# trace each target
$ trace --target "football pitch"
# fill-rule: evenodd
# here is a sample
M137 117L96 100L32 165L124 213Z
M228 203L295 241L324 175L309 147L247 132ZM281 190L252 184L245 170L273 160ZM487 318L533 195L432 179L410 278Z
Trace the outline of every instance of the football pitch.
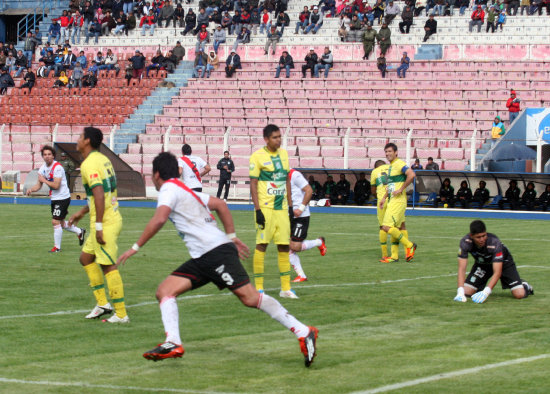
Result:
M472 218L408 217L409 238L419 245L414 262L405 263L402 247L400 263L379 264L380 252L375 215L313 213L308 238L325 235L329 252L322 258L316 248L299 254L309 281L293 285L300 300L281 299L281 303L302 322L319 328L317 357L310 368L306 368L295 336L260 311L244 307L228 290L220 291L212 284L179 297L180 325L185 355L180 359L150 362L141 355L165 340L155 293L158 284L189 256L171 222L121 269L131 324L116 325L83 319L95 304L87 278L77 259L80 251L75 234L64 232L61 254L48 254L53 242L49 206L0 205L0 393L102 393L106 392L259 393L339 393L360 392L445 393L548 393L550 389L550 321L548 284L550 280L550 235L547 221L485 219L489 232L496 233L512 252L521 276L534 287L535 296L516 301L499 283L485 304L454 303L458 245ZM154 209L121 208L124 225L119 241L119 254L128 249L138 238ZM279 278L274 245L269 246L266 258L266 292L278 299ZM252 212L233 211L238 236L253 250L254 229ZM242 263L251 275L252 258ZM89 226L88 216L80 224Z

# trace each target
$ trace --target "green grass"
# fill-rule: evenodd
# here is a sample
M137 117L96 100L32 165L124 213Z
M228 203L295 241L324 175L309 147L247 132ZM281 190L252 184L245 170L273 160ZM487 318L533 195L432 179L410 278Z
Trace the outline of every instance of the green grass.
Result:
M243 307L233 296L210 285L179 298L181 332L186 352L182 359L152 363L140 355L165 339L154 294L159 283L189 255L170 223L121 269L131 323L123 327L83 319L95 303L84 272L78 263L79 249L74 234L64 233L63 253L53 255L46 252L53 245L48 206L1 205L0 238L0 393L94 393L116 391L106 386L127 387L117 392L137 392L128 387L143 388L144 393L156 388L214 392L341 393L363 390L488 364L549 353L550 345L547 283L550 279L548 223L543 221L486 220L489 230L499 235L513 253L521 275L534 286L536 295L525 300L515 300L498 286L484 305L453 303L456 290L456 256L459 238L467 232L470 219L409 217L407 221L411 239L420 245L414 263L378 264L379 252L376 218L372 215L313 214L309 238L325 234L330 252L322 258L315 249L299 255L310 281L294 286L300 300L282 300L283 306L305 323L319 327L318 356L310 369L305 369L296 338L262 312ZM414 393L499 393L503 392L546 393L550 388L549 358L416 385L400 391ZM124 227L118 244L123 252L135 242L154 210L123 208ZM269 294L277 297L279 284L275 250L271 245L266 258L266 287ZM254 241L252 213L234 212L238 235L252 248ZM106 387L62 386L9 382L5 379L102 385ZM60 315L27 317L21 315L52 313L59 311L79 311ZM252 272L251 259L243 263L248 272Z

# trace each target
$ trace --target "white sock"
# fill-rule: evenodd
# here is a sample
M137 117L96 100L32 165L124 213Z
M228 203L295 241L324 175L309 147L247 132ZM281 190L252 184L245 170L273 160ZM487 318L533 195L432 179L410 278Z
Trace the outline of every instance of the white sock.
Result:
M69 225L68 221L63 221L63 230L75 233L78 235L80 235L82 231L79 227L73 225Z
M309 332L309 328L300 322L293 316L275 299L264 293L261 293L258 308L266 313L291 331L299 338L307 336Z
M289 256L290 262L297 275L298 275L305 278L306 276L302 268L300 261L300 259L296 253L291 250L289 253Z
M302 242L302 251L310 249L314 247L318 247L322 245L322 240L320 239L317 239L313 240L306 240Z
M179 328L179 318L178 309L175 297L164 297L160 302L159 306L161 311L162 320L164 327L166 335L166 341L174 343L178 345L182 344L180 337Z
M54 246L59 249L61 249L61 244L63 232L61 225L55 225L54 228Z

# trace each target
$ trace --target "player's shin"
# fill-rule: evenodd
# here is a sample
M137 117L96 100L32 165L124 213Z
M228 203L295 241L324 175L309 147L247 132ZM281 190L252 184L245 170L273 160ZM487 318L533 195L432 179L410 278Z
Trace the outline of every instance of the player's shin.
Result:
M53 226L54 230L54 246L59 249L61 249L61 243L63 234L63 230L61 225L59 224Z
M122 280L119 271L115 269L115 270L108 272L105 276L109 290L109 295L113 304L116 314L120 318L124 318L127 314L124 301L124 290Z
M290 250L289 255L290 263L297 275L305 278L306 276L302 268L301 264L300 259L297 254L294 251Z
M395 238L392 235L391 240L391 258L395 260L398 260L399 256L399 241Z
M314 240L306 240L302 242L302 251L308 250L314 248L314 247L318 247L322 245L322 240L320 239L316 239Z
M253 260L253 270L254 276L255 286L257 290L262 290L263 292L264 286L264 266L265 252L260 251L256 249L254 253Z
M382 258L384 258L388 256L387 249L387 234L384 230L380 229L379 234L379 238L382 255Z
M161 300L159 305L163 324L166 335L166 342L171 342L175 344L181 345L182 343L180 338L179 325L179 318L178 309L175 297L165 297Z
M287 291L291 289L290 278L290 268L289 252L282 252L278 251L278 264L280 275L281 287L281 291Z
M402 243L406 248L410 248L414 245L413 244L397 227L391 227L387 234L389 234L394 238L398 239L400 243Z
M69 225L68 221L63 220L65 221L62 222L63 226L63 230L75 233L78 235L80 234L82 230L78 227L73 225Z
M94 296L96 300L97 305L102 306L106 305L108 302L106 297L104 281L102 271L97 263L93 262L93 263L83 266L86 272L90 282L90 286L92 287Z
M307 336L309 332L309 328L298 320L292 315L275 299L264 293L260 295L260 300L258 304L258 308L269 315L272 318L276 320L292 332L299 338Z

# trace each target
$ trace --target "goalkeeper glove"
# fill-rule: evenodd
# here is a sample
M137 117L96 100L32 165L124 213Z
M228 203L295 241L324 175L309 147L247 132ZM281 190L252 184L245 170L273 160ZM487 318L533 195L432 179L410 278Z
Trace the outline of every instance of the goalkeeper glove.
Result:
M256 222L261 230L263 230L265 227L265 218L261 209L257 209L259 210L256 210Z
M476 303L483 303L488 297L491 293L491 288L487 287L485 287L482 291L475 293L472 297L472 301Z
M455 298L454 297L454 301L461 302L467 302L467 299L464 293L464 289L463 287L459 287L457 290L457 294Z

